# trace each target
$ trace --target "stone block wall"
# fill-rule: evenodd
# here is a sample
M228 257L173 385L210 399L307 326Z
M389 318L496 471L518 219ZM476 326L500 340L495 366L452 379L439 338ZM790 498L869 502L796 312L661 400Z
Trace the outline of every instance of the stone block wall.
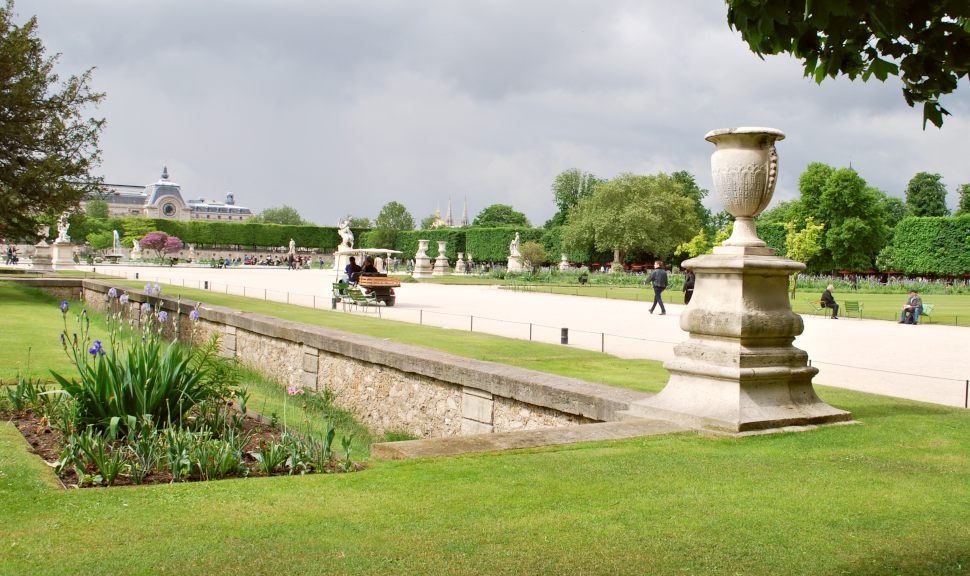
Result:
M524 430L615 420L616 414L644 395L584 381L455 356L441 352L205 304L199 306L200 319L193 323L188 316L197 303L164 297L149 300L164 307L170 314L169 334L174 333L174 317L179 315L179 338L201 342L218 333L222 353L286 386L302 387L316 391L329 390L334 396L336 405L352 413L379 435L389 431L403 432L423 438ZM73 280L84 287L83 298L90 309L105 310L118 304L107 297L109 284L91 280ZM141 292L129 289L129 317L137 318L138 307L147 299Z

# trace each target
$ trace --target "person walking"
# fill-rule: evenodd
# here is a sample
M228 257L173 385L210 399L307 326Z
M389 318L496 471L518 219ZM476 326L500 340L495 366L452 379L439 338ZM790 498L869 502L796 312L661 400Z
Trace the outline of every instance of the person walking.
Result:
M829 284L822 294L821 299L821 306L824 308L828 308L832 309L831 319L838 319L839 304L835 300L832 294L834 288L833 284Z
M683 289L684 291L684 303L685 305L689 304L693 294L695 283L695 275L692 269L688 268L685 272L685 277Z
M662 298L662 293L666 288L668 284L668 276L661 260L656 260L654 266L654 270L647 276L646 283L653 284L654 296L653 304L650 309L651 315L659 303L661 316L666 314L665 307Z

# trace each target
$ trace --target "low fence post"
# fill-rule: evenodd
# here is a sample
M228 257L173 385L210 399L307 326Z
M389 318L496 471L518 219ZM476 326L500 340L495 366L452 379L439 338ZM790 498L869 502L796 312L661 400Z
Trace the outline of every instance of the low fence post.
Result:
M529 341L532 341L532 335L533 325L530 321L529 326Z
M605 353L605 333L601 333L601 353Z
M209 281L205 280L207 281L204 281L204 289L207 290L209 289Z
M568 328L561 328L561 344L566 345L568 345Z
M474 317L472 316L470 316L470 332L473 332L474 330Z
M965 383L965 408L968 408L968 401L970 401L970 379L968 379Z

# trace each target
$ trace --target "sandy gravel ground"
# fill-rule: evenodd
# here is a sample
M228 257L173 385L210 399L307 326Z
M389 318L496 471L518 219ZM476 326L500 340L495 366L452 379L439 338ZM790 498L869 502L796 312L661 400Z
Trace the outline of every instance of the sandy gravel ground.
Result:
M620 357L665 360L672 358L674 345L687 337L678 324L683 305L667 305L668 315L648 314L648 303L509 291L492 286L448 286L429 284L403 284L397 291L397 305L379 310L382 318L487 333L559 344L563 327L568 329L569 346L605 351ZM885 321L805 316L805 331L794 343L809 353L812 362L820 371L815 383L954 406L964 406L967 380L970 376L970 328L936 325L908 326ZM331 284L337 277L332 271L255 268L220 269L181 267L96 266L98 272L148 281L168 283L196 288L208 281L210 290L320 308L331 307Z

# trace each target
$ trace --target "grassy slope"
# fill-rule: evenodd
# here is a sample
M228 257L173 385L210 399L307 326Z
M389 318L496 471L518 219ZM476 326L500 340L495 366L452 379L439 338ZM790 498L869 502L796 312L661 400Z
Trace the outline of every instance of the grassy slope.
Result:
M266 479L109 490L59 491L37 479L45 474L10 441L9 426L0 428L0 573L251 573L453 574L486 573L642 574L646 573L749 574L888 574L958 574L970 559L970 419L963 411L827 389L827 400L854 411L866 424L742 439L711 439L689 434L482 456L379 464L357 475Z

